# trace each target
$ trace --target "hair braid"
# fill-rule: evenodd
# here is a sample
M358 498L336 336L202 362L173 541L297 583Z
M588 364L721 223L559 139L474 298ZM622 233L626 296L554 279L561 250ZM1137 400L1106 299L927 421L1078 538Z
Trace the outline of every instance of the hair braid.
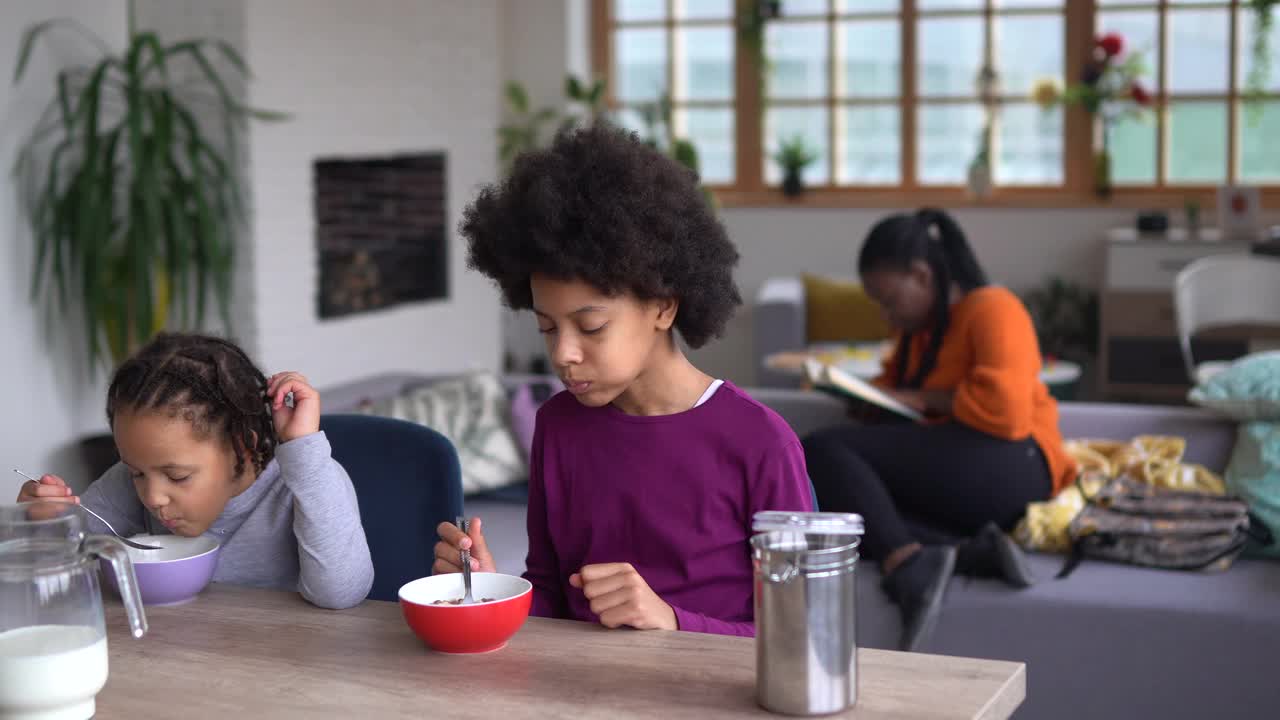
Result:
M119 411L161 411L173 416L182 415L201 437L217 435L229 442L236 457L235 472L237 476L244 472L246 455L258 474L274 456L277 443L271 412L266 397L267 379L242 349L225 339L198 334L161 333L117 369L109 386L106 413L111 425Z

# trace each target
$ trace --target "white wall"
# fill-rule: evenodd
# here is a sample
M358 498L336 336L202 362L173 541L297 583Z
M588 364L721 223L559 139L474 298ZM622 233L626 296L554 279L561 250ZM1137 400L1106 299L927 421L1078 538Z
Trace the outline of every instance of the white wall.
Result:
M253 267L258 356L270 371L296 367L322 386L379 372L398 370L441 371L498 366L501 336L497 293L485 280L465 270L464 248L455 230L462 210L482 182L494 179L501 79L499 3L495 0L361 0L250 0L246 5L247 59L256 76L248 91L254 105L293 113L291 122L255 125L250 141L254 248ZM313 205L312 162L319 156L375 155L434 150L447 150L450 299L321 322L316 314L317 270Z
M62 32L50 37L53 44L38 47L21 86L11 85L22 33L30 24L56 17L71 17L102 36L106 42L119 46L125 34L124 3L99 0L43 0L39 2L0 2L0 326L4 343L0 358L0 476L0 503L12 502L22 480L8 470L14 466L30 472L57 472L79 486L88 482L73 440L81 434L106 429L103 407L105 380L90 381L84 359L78 318L57 316L51 332L46 332L41 315L29 301L33 244L17 205L16 191L10 171L16 154L53 91L56 69L94 57L91 49L74 35Z

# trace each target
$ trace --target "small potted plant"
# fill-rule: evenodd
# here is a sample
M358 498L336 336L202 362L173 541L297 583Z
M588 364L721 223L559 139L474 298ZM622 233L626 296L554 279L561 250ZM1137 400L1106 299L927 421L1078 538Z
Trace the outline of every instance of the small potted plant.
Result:
M803 170L817 161L817 152L810 147L802 135L797 134L789 138L780 139L777 151L773 154L773 159L783 171L782 191L788 197L797 197L804 191Z

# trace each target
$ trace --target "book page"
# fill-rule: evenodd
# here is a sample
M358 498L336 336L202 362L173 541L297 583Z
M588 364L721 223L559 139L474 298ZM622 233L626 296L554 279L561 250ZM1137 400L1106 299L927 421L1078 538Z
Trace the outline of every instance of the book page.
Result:
M925 420L922 414L894 398L875 386L834 367L825 365L814 359L805 362L805 375L814 385L834 388L850 396L872 404L917 422Z

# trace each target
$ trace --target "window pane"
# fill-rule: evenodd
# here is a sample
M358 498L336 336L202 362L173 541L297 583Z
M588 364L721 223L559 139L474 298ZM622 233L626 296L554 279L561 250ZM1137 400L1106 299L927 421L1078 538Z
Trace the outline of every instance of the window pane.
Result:
M1098 34L1119 33L1125 40L1126 54L1137 52L1142 53L1147 71L1140 77L1149 88L1154 88L1156 75L1159 48L1158 17L1155 11L1116 11L1099 13L1098 26Z
M848 21L839 23L837 35L840 77L838 87L846 97L896 97L899 93L901 66L900 37L900 22L891 21Z
M983 112L980 106L975 104L959 105L923 105L919 107L918 178L922 184L944 184L961 185L966 181L968 168L976 153L979 134L983 125Z
M1241 127L1241 154L1239 167L1241 179L1246 182L1262 182L1275 183L1280 181L1280 143L1275 140L1280 137L1280 101L1268 101L1259 105L1256 109L1242 107L1239 114Z
M700 109L675 110L674 117L677 135L689 139L695 146L699 156L701 177L704 182L713 184L732 183L735 175L734 122L732 109Z
M733 28L724 27L676 29L676 99L709 100L729 100L733 95L734 41Z
M837 183L842 184L896 184L901 182L901 110L896 106L845 107L838 111L838 156Z
M828 35L826 22L772 23L767 26L766 34L767 52L772 67L768 86L769 96L777 98L815 98L828 96Z
M727 19L733 17L733 0L675 0L675 18L680 19Z
M1227 110L1225 102L1177 102L1170 105L1169 122L1168 183L1189 182L1223 183L1226 178L1227 150Z
M838 13L850 14L859 13L892 12L899 11L901 6L900 0L836 0L835 6Z
M950 95L971 96L976 94L976 82L983 60L983 20L979 17L948 18L922 19L918 25L918 84L920 94L927 96Z
M613 16L615 20L620 22L656 20L666 18L666 0L613 0Z
M1251 11L1241 11L1239 15L1241 29L1239 34L1238 47L1240 75L1238 82L1240 88L1247 88L1250 75L1255 65L1253 50L1253 41L1255 21L1255 14ZM1271 55L1270 69L1267 75L1266 87L1271 91L1280 91L1280 9L1272 9L1271 14L1271 26L1268 45Z
M615 35L615 59L616 97L623 102L648 101L656 99L666 90L666 31L661 29L619 29Z
M1170 39L1168 84L1170 92L1224 92L1228 89L1230 44L1229 33L1229 10L1184 10L1168 13Z
M826 15L829 11L829 5L828 0L783 0L781 6L781 13L782 17L786 17L806 15Z
M998 150L994 170L994 180L1001 185L1031 184L1035 185L1060 184L1063 180L1063 114L1060 107L1047 112L1035 105L1020 103L1002 107L998 118L997 145Z
M1111 157L1111 179L1113 184L1152 184L1156 182L1157 162L1157 127L1153 118L1142 119L1126 117L1115 122L1112 126L1109 139L1109 150Z
M1061 16L1011 16L996 18L997 64L1003 93L1024 97L1028 95L1037 81L1047 77L1062 79L1064 58L1064 22Z
M918 11L944 10L967 9L983 9L985 4L984 0L917 0L916 6Z
M809 185L826 184L830 177L828 142L828 114L825 107L808 108L770 108L766 113L765 123L766 131L766 181L773 185L782 181L782 173L772 156L777 152L780 139L790 139L798 134L804 137L807 145L817 153L818 159L804 170L803 177L805 183Z

